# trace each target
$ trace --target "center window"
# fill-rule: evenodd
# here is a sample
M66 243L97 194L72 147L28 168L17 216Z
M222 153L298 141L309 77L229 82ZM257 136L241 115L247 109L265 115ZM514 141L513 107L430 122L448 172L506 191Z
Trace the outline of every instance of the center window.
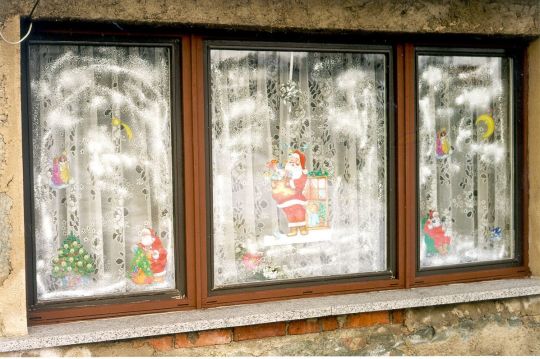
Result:
M389 153L388 148L388 86L389 50L384 48L364 49L284 49L266 48L240 49L233 46L210 46L208 52L209 105L208 109L211 183L211 289L218 289L241 285L348 276L389 276L393 264L388 255L391 248L388 222L389 194L391 185L388 180Z

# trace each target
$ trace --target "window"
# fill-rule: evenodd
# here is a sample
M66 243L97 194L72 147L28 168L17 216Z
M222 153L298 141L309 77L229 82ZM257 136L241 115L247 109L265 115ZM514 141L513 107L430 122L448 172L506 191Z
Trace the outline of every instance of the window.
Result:
M344 51L329 49L315 51L268 49L221 48L209 47L209 113L211 146L212 200L212 289L250 283L293 280L363 274L390 274L391 266L388 260L388 185L387 102L389 49ZM221 153L228 154L225 160Z
M37 31L23 51L26 100L24 111L27 240L30 324L204 307L334 293L345 293L527 275L527 206L525 120L523 113L523 45L506 42L471 43L457 46L449 42L427 43L344 44L321 43L246 41L195 35L183 36L165 32L152 41L135 33L95 39L82 27L67 34L51 25Z
M514 125L511 103L512 84L510 78L512 71L511 59L495 55L477 54L454 54L438 55L419 52L417 56L418 112L419 217L421 230L420 251L420 268L425 268L515 259L514 186Z

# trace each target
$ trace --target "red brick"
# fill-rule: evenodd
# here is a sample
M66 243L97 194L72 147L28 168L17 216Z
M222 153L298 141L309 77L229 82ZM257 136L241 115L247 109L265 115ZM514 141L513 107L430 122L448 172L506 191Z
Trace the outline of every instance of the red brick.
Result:
M160 336L162 337L158 337L147 339L146 341L151 347L157 350L162 352L170 350L173 348L173 336Z
M234 341L240 341L254 339L269 337L278 336L284 336L286 333L286 322L280 322L278 323L273 323L238 327L234 328Z
M381 311L379 312L363 313L348 315L346 319L345 323L343 327L346 328L354 328L370 326L380 324L390 324L389 311Z
M338 325L338 321L336 317L323 317L325 318L321 318L320 321L322 326L322 330L325 331L332 331L338 329L339 323Z
M216 330L212 330L197 332L183 333L175 335L175 348L186 348L207 346L214 345L226 344L232 341L232 329L218 329Z
M309 319L305 320L299 320L290 322L288 326L288 335L296 335L312 333L317 333L321 331L321 325L317 319Z
M392 311L392 323L397 324L403 324L405 320L405 311L403 310L396 310Z

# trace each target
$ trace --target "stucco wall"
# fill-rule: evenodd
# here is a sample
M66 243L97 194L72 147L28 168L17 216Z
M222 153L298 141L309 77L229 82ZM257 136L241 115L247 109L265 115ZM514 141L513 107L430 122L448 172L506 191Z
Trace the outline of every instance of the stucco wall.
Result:
M24 247L23 193L21 126L20 69L20 53L19 46L9 45L0 40L0 335L18 335L26 333L26 304L25 300ZM19 35L19 17L12 17L0 27L5 37L16 39Z
M528 50L529 68L529 80L528 85L529 89L528 94L529 99L528 103L529 107L528 116L529 160L529 171L528 175L529 179L529 246L530 268L534 276L540 276L540 240L538 240L538 234L540 229L540 157L535 149L535 145L540 137L540 40L535 40L530 46Z
M202 25L222 27L247 27L265 29L347 30L437 33L463 33L536 36L540 34L539 4L537 0L511 1L507 0L477 1L364 1L301 0L293 1L231 0L225 1L203 0L135 0L131 1L97 0L86 2L74 0L42 0L33 17L39 19L71 19ZM0 41L0 336L25 334L26 328L24 257L23 194L20 99L20 46L8 45ZM540 245L535 238L540 226L540 156L533 149L529 158L530 200L530 234L531 258L540 258ZM537 41L530 49L530 137L533 144L540 134L540 123L534 115L540 113L540 93L540 45ZM34 0L0 0L0 29L7 38L16 39L19 35L18 17L30 13ZM537 326L520 331L526 338L539 339ZM530 267L536 275L540 275L540 261L533 260ZM511 328L498 333L511 335ZM480 308L476 303L471 308Z
M491 34L518 34L535 35L540 33L540 26L538 19L539 4L537 0L480 0L470 1L396 0L275 0L229 0L225 1L205 0L135 0L129 1L107 0L81 1L75 0L49 0L40 2L34 14L34 18L70 18L74 19L174 23L201 25L261 27L278 29L291 28L338 30L356 30L402 32L468 33ZM35 0L1 0L0 5L0 22L8 15L28 15Z

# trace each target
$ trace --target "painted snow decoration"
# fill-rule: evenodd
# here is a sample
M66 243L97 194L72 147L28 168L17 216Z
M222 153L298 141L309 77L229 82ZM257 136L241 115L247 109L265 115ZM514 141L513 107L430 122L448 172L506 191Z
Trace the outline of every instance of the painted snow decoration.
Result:
M515 245L512 201L514 182L513 144L514 124L510 107L512 86L509 60L503 57L425 55L419 54L417 59L418 69L418 134L417 138L418 158L419 213L424 214L419 217L420 268L432 268L513 258Z
M58 189L62 189L67 187L73 184L74 180L71 175L69 164L66 152L64 151L61 155L54 158L53 161L51 181L51 187Z
M158 237L153 229L146 228L141 231L141 238L139 243L133 247L134 256L131 265L131 278L134 283L139 284L147 284L160 283L164 281L166 273L167 257L167 251L163 245L161 239Z
M437 132L436 137L436 155L438 159L442 159L447 157L451 154L452 148L449 141L448 136L446 129L447 128L444 128Z
M495 123L493 117L487 114L482 114L476 119L476 123L477 127L480 123L483 123L486 127L486 129L481 137L485 140L492 136L495 130Z

